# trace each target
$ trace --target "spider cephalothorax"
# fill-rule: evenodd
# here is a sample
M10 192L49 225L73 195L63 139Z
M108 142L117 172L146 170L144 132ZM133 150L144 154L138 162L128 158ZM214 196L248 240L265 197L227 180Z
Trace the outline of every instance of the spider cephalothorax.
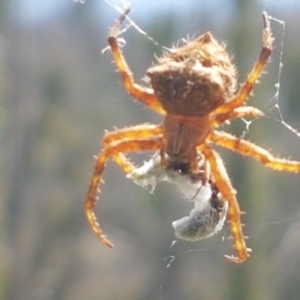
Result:
M273 38L267 14L263 13L264 26L263 35L263 46L259 58L249 75L246 81L236 94L236 70L230 59L223 44L218 43L210 33L206 33L177 49L172 49L171 53L158 60L157 64L149 68L147 74L150 78L151 87L144 87L135 83L131 72L118 45L118 36L121 25L130 10L127 9L111 29L108 40L116 65L120 73L124 85L129 94L156 112L164 116L163 125L142 124L106 133L103 139L103 148L96 160L95 169L85 204L87 218L93 230L100 240L109 247L113 246L101 230L94 213L94 207L99 186L106 163L109 158L113 159L122 169L127 174L132 174L136 169L126 158L123 154L147 150L159 151L160 159L160 167L164 170L175 170L181 175L193 176L199 172L199 163L201 159L210 170L210 177L215 187L211 186L208 190L216 190L223 196L217 201L225 201L226 205L219 207L228 207L228 217L236 252L236 256L224 256L229 260L236 263L244 262L249 255L250 250L246 246L240 219L241 213L236 196L236 192L232 185L223 163L217 152L211 147L213 143L246 156L252 157L266 166L276 170L281 170L291 172L300 172L300 162L275 158L266 150L248 141L236 137L226 132L215 130L219 125L231 119L249 116L259 116L263 115L262 111L250 106L243 106L247 98L260 75L272 51ZM207 216L211 214L221 220L220 212L215 208L212 202L207 202L208 214L200 208L196 213ZM212 227L216 226L216 221Z

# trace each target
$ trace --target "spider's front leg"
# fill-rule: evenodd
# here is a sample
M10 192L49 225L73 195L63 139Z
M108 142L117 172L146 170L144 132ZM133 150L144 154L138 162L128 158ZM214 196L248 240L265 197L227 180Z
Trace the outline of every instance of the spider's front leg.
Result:
M122 23L125 19L130 10L131 9L127 8L117 21L110 31L108 39L116 65L119 71L124 85L129 94L156 112L160 114L165 115L166 113L162 106L158 100L155 96L153 90L150 88L143 87L135 83L133 77L132 73L129 68L118 44L118 40L117 40L120 29Z
M141 125L139 126L133 127L118 131L107 133L104 139L104 148L97 158L94 172L85 203L85 210L88 221L92 229L98 238L107 246L111 248L113 245L107 238L102 231L95 215L94 210L98 189L107 160L111 158L117 163L126 174L131 173L135 168L126 158L122 153L136 152L150 150L159 150L162 146L162 140L161 136L156 136L159 131L156 126L148 125Z
M239 153L245 156L251 157L262 163L262 164L275 170L300 173L300 161L295 161L277 158L273 156L270 152L250 142L243 139L240 139L230 134L224 132L212 131L207 140L218 145ZM227 185L225 176L224 180L220 180L220 185L217 183L219 175L223 176L225 169L218 172L218 169L222 168L223 169L221 160L213 153L211 149L209 149L202 150L211 165L212 173L216 181L218 187L225 199L229 201L229 218L231 222L231 230L233 234L239 260L233 262L242 262L241 257L245 259L247 258L247 251L239 220L240 218L240 211L234 193L232 193L231 200L228 200L226 190L226 185L229 192L228 194L230 197L230 189L232 189L229 179L227 179ZM225 182L224 189L221 187ZM232 257L226 257L230 259Z
M235 247L237 256L225 255L225 258L230 261L236 263L242 263L248 258L250 251L252 250L246 247L245 238L242 231L242 226L240 220L241 213L236 196L236 192L232 185L228 175L225 168L222 160L216 152L211 149L208 145L201 146L201 150L205 157L208 161L210 165L212 175L216 185L223 197L228 203L228 217L234 242L234 247Z

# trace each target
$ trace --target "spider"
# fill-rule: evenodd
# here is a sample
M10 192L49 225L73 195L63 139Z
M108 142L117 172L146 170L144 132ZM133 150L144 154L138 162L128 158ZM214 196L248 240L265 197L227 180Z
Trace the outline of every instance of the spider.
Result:
M106 132L103 138L103 149L99 154L96 160L94 172L85 203L86 216L92 229L99 239L110 248L114 246L102 231L95 215L94 208L102 175L108 159L114 160L126 174L130 174L136 169L124 156L128 153L148 151L159 151L162 169L171 169L186 174L198 174L199 153L205 158L205 162L209 165L214 183L224 199L228 204L228 217L231 231L234 242L235 255L224 255L230 262L241 263L247 259L251 251L246 245L241 223L241 213L234 189L219 154L210 146L214 144L253 158L269 168L290 172L300 172L300 162L276 158L266 150L253 143L215 129L228 120L248 116L262 116L263 112L253 107L243 105L252 90L271 54L273 40L269 18L266 12L263 13L263 46L258 59L244 84L236 93L237 80L236 75L236 69L225 49L225 45L220 43L208 32L178 48L172 49L147 70L147 74L150 79L151 87L144 87L136 83L118 44L118 36L121 25L130 11L128 7L110 30L108 41L117 67L119 71L125 88L129 94L157 113L165 117L162 125L143 124L124 128L110 132Z

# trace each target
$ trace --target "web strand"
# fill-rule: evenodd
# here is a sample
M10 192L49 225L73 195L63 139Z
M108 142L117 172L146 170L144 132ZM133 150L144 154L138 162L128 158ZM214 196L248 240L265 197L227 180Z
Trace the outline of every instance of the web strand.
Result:
M137 31L138 32L144 36L151 42L156 46L163 50L167 51L171 51L172 50L164 46L159 43L145 31L140 27L127 15L126 18L132 27L134 27ZM114 8L121 14L123 13L126 8L130 7L130 3L127 1L122 0L122 6L124 7L120 7L115 1L105 0L106 4L107 3Z
M278 119L273 117L271 119L281 123L282 125L298 137L300 138L300 132L285 121L281 111L279 102L280 98L281 79L282 73L284 66L283 62L284 44L285 35L286 27L285 21L279 19L271 16L269 16L269 19L280 24L282 28L281 32L280 47L279 64L277 77L277 81L275 85L275 94L267 104L265 107L266 110L268 106L273 106L266 112L270 112L274 109L277 111L278 115ZM275 102L274 106L272 104Z

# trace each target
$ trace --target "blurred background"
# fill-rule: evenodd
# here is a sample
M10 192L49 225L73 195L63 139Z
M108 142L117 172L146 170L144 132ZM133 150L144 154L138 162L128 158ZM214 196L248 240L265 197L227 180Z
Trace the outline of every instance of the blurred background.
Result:
M112 163L108 164L104 174L105 181L96 211L103 229L116 246L111 250L100 243L91 231L86 221L83 206L94 166L94 156L99 152L104 131L145 122L160 123L161 117L132 100L124 89L116 72L110 51L100 53L107 45L108 29L120 14L103 0L87 0L83 3L66 0L0 0L0 126L1 149L0 212L1 229L0 250L0 299L78 300L111 299L261 299L299 299L300 291L300 175L275 172L250 159L219 149L238 194L239 204L247 214L243 216L245 234L249 236L248 245L254 250L246 264L236 266L224 260L222 255L233 253L232 242L226 239L229 235L228 224L216 237L196 243L179 242L172 246L174 235L171 222L189 213L191 208L169 184L160 184L154 195L136 185L125 177L121 170ZM161 45L170 47L179 39L209 31L228 44L228 51L233 55L239 70L239 81L243 82L261 51L262 10L286 23L271 21L275 39L275 49L266 71L249 102L264 111L267 116L248 123L238 120L223 128L239 136L244 136L281 157L300 159L300 138L280 122L280 113L287 124L300 130L300 84L300 42L299 1L245 1L241 0L213 1L143 1L131 0L132 11L130 17ZM131 28L121 35L127 41L123 50L137 82L141 83L148 67L163 50L136 30Z

